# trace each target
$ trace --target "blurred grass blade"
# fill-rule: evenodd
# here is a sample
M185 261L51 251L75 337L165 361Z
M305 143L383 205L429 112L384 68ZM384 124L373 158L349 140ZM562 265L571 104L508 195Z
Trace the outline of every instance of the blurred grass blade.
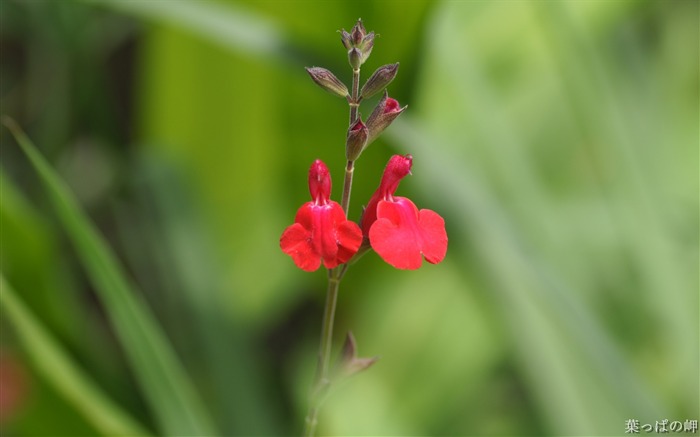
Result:
M0 287L1 293L0 308L10 322L39 373L81 413L88 422L104 435L131 435L144 436L148 434L144 428L137 423L109 399L81 369L73 362L47 330L18 297L16 292L5 280L4 276L0 272Z
M142 18L168 23L182 29L186 29L207 40L229 48L256 56L263 56L277 60L290 58L291 52L285 47L283 38L275 26L258 16L244 10L236 4L229 3L223 5L208 1L181 0L164 2L154 1L92 0L84 0L90 4L101 5Z
M440 198L455 217L468 217L472 222L469 227L478 229L483 238L470 240L464 231L454 234L453 240L462 239L464 245L474 245L484 260L488 260L491 274L512 330L535 393L546 407L546 413L558 434L581 430L582 434L601 435L615 429L619 420L631 411L639 417L659 417L667 409L651 389L634 373L622 350L598 321L593 313L572 290L571 286L545 263L535 246L529 245L518 233L508 214L495 203L482 184L471 175L477 174L463 161L456 167L452 158L432 145L448 139L436 141L417 120L402 117L388 135L391 140L401 144L411 143L411 148L421 153L424 173L431 185L444 187L439 193L425 191L425 195ZM449 202L454 199L463 199L459 202ZM577 375L587 375L585 380Z
M14 121L4 117L3 122L10 130L42 179L59 216L93 284L126 353L138 382L153 412L156 416L162 432L169 435L193 435L212 434L212 425L199 399L164 334L148 308L125 277L114 255L80 208L69 190Z

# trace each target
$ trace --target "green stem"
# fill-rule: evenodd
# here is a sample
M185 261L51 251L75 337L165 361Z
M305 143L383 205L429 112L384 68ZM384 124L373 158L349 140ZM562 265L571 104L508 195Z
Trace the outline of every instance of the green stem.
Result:
M342 198L341 202L341 206L347 216L349 212L349 207L351 191L354 171L354 161L348 160L346 164Z
M328 378L334 322L335 311L340 281L337 276L335 268L329 271L328 287L325 306L323 320L322 332L320 346L318 367L320 371L319 382L323 385L328 384Z
M340 280L337 276L338 269L330 269L329 271L327 295L325 304L319 351L316 381L313 391L310 408L306 418L305 429L304 435L310 437L314 435L317 422L317 417L320 406L330 385L330 381L329 374L335 311L337 300Z
M360 68L356 69L353 69L352 86L351 90L350 111L350 126L357 120L360 101L359 100L359 88L360 72Z
M310 402L309 410L305 422L304 436L309 437L314 436L318 420L318 412L331 383L329 375L335 312L340 282L347 269L347 265L328 270L328 284L319 351L316 380ZM351 97L349 101L350 111L350 126L358 119L360 68L353 70ZM354 161L348 160L346 164L341 205L346 215L348 214L354 170Z
M353 69L353 72L350 105L350 125L352 126L359 116L358 112L359 104L359 93L360 69ZM354 170L354 161L348 160L346 164L341 205L347 217L349 211L349 206Z

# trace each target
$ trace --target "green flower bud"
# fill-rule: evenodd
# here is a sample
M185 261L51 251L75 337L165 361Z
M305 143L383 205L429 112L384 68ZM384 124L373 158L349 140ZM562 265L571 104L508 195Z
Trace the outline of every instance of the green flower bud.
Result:
M348 52L348 56L349 62L353 70L358 70L362 64L362 52L357 48L353 48Z
M360 18L349 33L343 29L340 31L341 35L341 42L348 51L348 54L351 66L356 69L366 61L371 53L373 47L375 35L374 31L367 33ZM354 54L353 52L354 48L358 50Z
M341 41L347 51L353 48L352 39L351 34L346 31L343 29L339 32L341 32Z
M363 98L368 98L387 87L395 77L398 71L399 63L385 65L377 69L362 87L360 94Z
M374 44L375 33L372 31L364 37L362 41L358 47L359 47L362 53L362 64L366 61L370 55Z

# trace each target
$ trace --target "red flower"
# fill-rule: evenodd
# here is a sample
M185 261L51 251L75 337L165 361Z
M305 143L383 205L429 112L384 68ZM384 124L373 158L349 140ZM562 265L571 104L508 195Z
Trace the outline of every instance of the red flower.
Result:
M306 271L314 271L319 268L322 260L325 267L330 269L347 262L358 250L362 241L362 232L356 223L347 220L342 207L336 202L330 200L331 180L328 168L322 161L316 160L312 165L309 171L309 189L313 200L302 205L296 215L294 224L286 228L280 239L280 245L283 252L291 256L298 267Z
M412 201L407 198L393 196L402 178L409 174L412 164L412 155L394 155L387 164L378 189L372 197L363 215L361 224L364 235L369 237L372 248L389 264L400 269L417 269L422 265L422 256L429 262L435 264L441 262L445 257L448 241L443 218L432 210L425 209L419 210Z

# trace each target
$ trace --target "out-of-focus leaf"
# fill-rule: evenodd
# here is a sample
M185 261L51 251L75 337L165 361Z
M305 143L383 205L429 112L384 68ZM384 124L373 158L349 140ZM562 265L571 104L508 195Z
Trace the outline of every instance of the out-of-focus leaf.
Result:
M653 419L668 414L672 404L639 361L632 359L626 343L609 329L617 314L606 320L597 306L606 301L605 275L615 276L612 289L623 301L622 313L631 315L641 298L669 300L656 306L663 331L675 330L663 348L669 352L666 368L675 368L682 377L695 382L698 374L689 370L693 362L697 368L697 330L690 328L697 319L691 312L697 305L697 278L679 256L684 251L668 233L672 223L647 206L655 190L638 174L654 174L657 162L677 160L672 148L645 150L650 144L644 137L653 131L672 145L676 139L661 125L646 125L646 133L635 140L637 126L619 106L656 108L649 95L629 93L629 101L614 92L631 78L617 75L615 69L596 58L582 65L574 61L590 54L590 47L573 50L568 46L543 51L543 41L584 40L591 36L572 23L558 25L571 17L564 13L532 22L540 9L576 6L575 1L554 5L517 4L517 14L499 4L448 2L435 14L418 104L420 117L400 119L388 132L402 150L409 149L415 156L414 174L421 175L419 186L433 203L440 202L454 228L452 244L473 251L490 289L495 292L505 321L510 325L518 360L540 410L555 433L612 434L628 416ZM630 266L646 278L641 288L623 274ZM686 389L677 384L674 398L693 402ZM509 23L498 31L488 25L496 15ZM658 160L640 164L640 154L657 154ZM567 65L563 71L550 69L558 61ZM652 306L636 317L652 316ZM552 34L541 35L542 28L552 29ZM600 260L601 252L612 268ZM516 38L518 50L511 51Z
M107 6L126 13L147 19L156 20L199 35L209 41L239 51L280 59L285 58L291 53L285 50L283 39L275 26L253 14L248 13L234 4L223 5L207 0L194 1L190 0L182 0L165 2L153 1L95 0L84 0L88 3Z
M132 368L164 434L212 434L210 422L192 385L189 381L162 331L146 305L127 280L115 257L78 205L68 189L15 122L9 119L3 119L38 173L47 190L59 216L82 261L132 365Z
M331 435L429 435L452 434L449 427L456 414L460 416L474 414L465 408L462 412L459 406L468 405L480 396L493 368L503 355L502 332L492 326L494 319L484 304L476 299L472 284L461 275L459 263L447 261L437 266L427 265L417 272L397 271L383 265L386 271L373 277L361 292L366 295L351 312L362 316L338 325L338 339L345 330L352 329L356 336L359 354L363 356L380 356L379 360L368 370L338 385L322 411L319 425L321 433ZM341 297L357 292L341 285ZM473 426L468 432L476 434L484 430ZM511 427L510 433L518 432Z
M22 302L13 288L5 280L4 276L0 273L0 308L7 317L39 373L83 415L85 419L105 436L122 435L147 436L148 432L108 398L83 370L77 366L50 333Z
M75 291L70 289L60 295L54 292L58 283L63 286L67 281L59 263L56 259L59 249L56 240L50 231L49 221L42 218L39 211L32 207L19 189L6 174L4 169L0 169L0 229L2 229L2 244L0 248L0 267L6 276L16 287L31 290L31 294L25 297L25 302L47 326L52 331L60 338L68 341L73 345L84 339L81 330L73 323L78 312L77 300Z
M226 313L226 290L221 283L221 260L216 257L208 228L202 221L201 208L175 167L160 153L144 148L134 166L133 181L137 187L139 202L137 207L120 208L117 220L127 253L127 265L137 272L137 281L152 284L154 294L149 298L159 303L163 324L172 335L175 350L187 350L191 373L222 435L278 435L283 433L279 411L280 398L264 388L269 382L259 365L255 351L258 345L247 336L248 330ZM136 220L127 218L137 208L145 216ZM185 317L189 321L186 325L181 322Z

